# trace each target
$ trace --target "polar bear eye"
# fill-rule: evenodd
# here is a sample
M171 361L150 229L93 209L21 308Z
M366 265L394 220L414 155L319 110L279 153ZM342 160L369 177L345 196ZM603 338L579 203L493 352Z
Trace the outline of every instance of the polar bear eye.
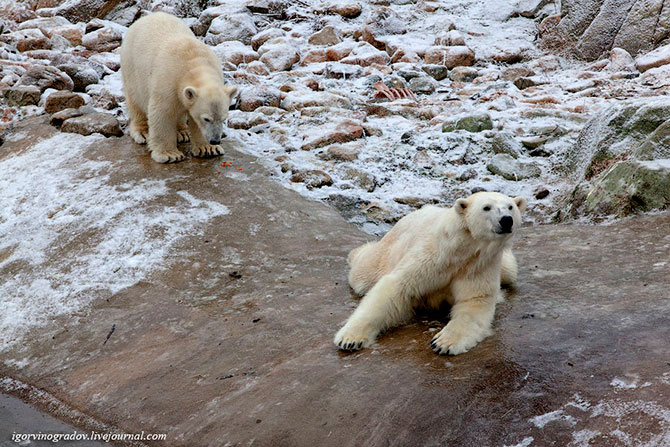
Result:
M202 118L204 122L209 123L211 122L211 119L206 117L204 117Z
M510 210L514 209L513 208L511 204L508 208Z
M491 209L491 207L490 206L486 206L482 209L485 211L490 211Z

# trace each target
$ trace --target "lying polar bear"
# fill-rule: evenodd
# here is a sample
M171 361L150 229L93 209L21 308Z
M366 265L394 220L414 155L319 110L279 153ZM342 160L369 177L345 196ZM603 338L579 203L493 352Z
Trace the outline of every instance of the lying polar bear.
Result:
M156 12L140 19L130 27L123 40L120 57L126 104L130 117L130 135L139 144L147 143L153 160L164 163L184 160L184 154L177 149L177 142L192 142L192 154L200 157L224 154L220 145L223 126L231 100L237 91L235 86L224 86L220 62L210 48L198 40L187 26L179 19L166 13Z
M404 322L411 317L415 306L422 305L437 308L444 300L452 305L451 320L433 339L431 346L436 353L455 355L466 352L492 333L491 326L497 301L501 300L500 283L512 285L516 280L517 270L516 261L510 247L511 235L521 224L521 214L527 203L523 197L511 198L495 192L479 192L465 199L458 199L451 209L427 206L404 217L379 241L368 243L351 251L348 258L350 267L349 284L357 294L364 295L358 307L335 336L334 342L340 349L349 351L371 346L380 332Z

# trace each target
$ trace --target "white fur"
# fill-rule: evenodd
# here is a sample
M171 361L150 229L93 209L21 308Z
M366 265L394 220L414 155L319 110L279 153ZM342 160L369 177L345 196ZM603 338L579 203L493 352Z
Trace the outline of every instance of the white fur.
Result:
M511 198L498 193L482 192L460 200L451 209L427 206L404 217L379 241L366 244L351 251L349 255L349 283L356 293L364 295L358 307L335 336L335 344L343 350L355 350L372 345L379 333L391 327L401 324L411 318L415 306L424 305L437 308L444 300L452 305L451 320L433 339L432 347L437 353L456 355L467 351L492 333L491 327L496 303L501 297L500 288L501 280L506 284L513 284L516 279L516 261L510 247L511 234L521 225L521 214L527 202L523 197ZM513 219L512 232L502 234L501 218L508 215Z
M235 86L225 86L220 63L211 49L197 39L188 27L179 19L166 13L156 12L140 19L131 26L125 36L121 49L121 59L122 75L127 107L131 118L130 134L138 144L147 143L153 160L164 163L184 160L184 154L177 149L177 143L192 141L192 155L199 156L221 155L223 151L220 145L223 124L227 116L231 99L237 91Z

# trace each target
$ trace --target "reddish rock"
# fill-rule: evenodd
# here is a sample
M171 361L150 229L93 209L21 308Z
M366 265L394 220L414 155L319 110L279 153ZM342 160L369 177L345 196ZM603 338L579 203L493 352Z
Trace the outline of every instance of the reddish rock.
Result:
M62 36L70 42L74 46L81 45L83 36L83 31L81 27L77 25L62 25L64 26L55 27L49 31L49 37L56 35Z
M265 43L276 38L282 37L286 34L283 30L276 28L270 28L253 36L251 40L251 45L252 49L257 50Z
M265 64L259 61L256 61L249 63L246 68L248 72L256 75L265 76L269 74L269 71Z
M420 63L421 59L417 53L413 51L409 50L401 49L397 49L393 54L391 58L391 63Z
M71 78L60 70L53 66L37 65L32 65L20 79L18 85L34 86L38 87L42 92L48 88L53 88L57 90L73 90L74 84Z
M236 66L242 63L249 63L259 59L259 54L251 48L238 41L225 41L212 48L215 53L222 62L228 62Z
M238 99L238 106L241 111L249 112L263 106L279 107L281 103L282 93L281 91L273 87L267 86L258 86L241 89Z
M388 65L391 61L390 56L384 51L379 50L367 42L361 42L358 46L354 47L347 57L340 60L341 63L365 66L369 66L373 64Z
M361 151L357 148L348 147L340 145L333 145L328 148L327 153L327 158L336 160L341 161L352 161L358 158L359 152Z
M16 44L16 48L21 52L44 49L50 49L52 46L51 41L44 34L41 30L34 28L36 29L26 29L12 33L13 37L17 39Z
M120 47L123 35L121 27L113 26L108 26L86 34L82 37L82 44L89 50L97 52L107 52L112 51L119 47Z
M331 10L336 13L346 18L354 18L359 16L362 12L362 8L360 4L356 3L350 3L346 4L337 4L332 7Z
M84 99L79 95L66 90L58 91L51 94L46 98L45 105L45 112L51 114L70 108L76 109L84 105Z
M316 45L321 45L325 46L334 45L341 42L342 40L340 33L332 26L327 26L318 32L313 34L308 40L309 44Z
M302 150L310 150L336 143L343 143L362 138L364 135L364 128L358 123L351 120L345 120L336 125L332 130L328 131L324 130L324 134L316 137L301 146Z
M326 50L321 48L319 49L315 49L311 50L306 54L303 57L301 61L301 65L308 65L312 63L316 63L325 62L328 60L326 54Z
M328 61L338 61L348 56L356 45L354 42L346 41L339 44L333 46L326 49L326 57Z
M473 51L467 47L463 46L454 46L450 47L442 46L435 46L430 48L425 52L424 61L427 64L438 64L446 66L448 68L453 68L459 66L469 66L474 64L475 60L475 55Z

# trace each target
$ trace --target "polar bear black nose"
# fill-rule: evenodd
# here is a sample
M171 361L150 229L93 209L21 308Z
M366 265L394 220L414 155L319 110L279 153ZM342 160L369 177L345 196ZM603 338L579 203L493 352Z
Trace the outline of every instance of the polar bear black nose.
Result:
M213 145L217 145L221 143L221 139L219 138L212 138L214 139L210 139L209 143Z
M511 233L513 225L513 218L510 216L504 216L499 221L502 233Z

